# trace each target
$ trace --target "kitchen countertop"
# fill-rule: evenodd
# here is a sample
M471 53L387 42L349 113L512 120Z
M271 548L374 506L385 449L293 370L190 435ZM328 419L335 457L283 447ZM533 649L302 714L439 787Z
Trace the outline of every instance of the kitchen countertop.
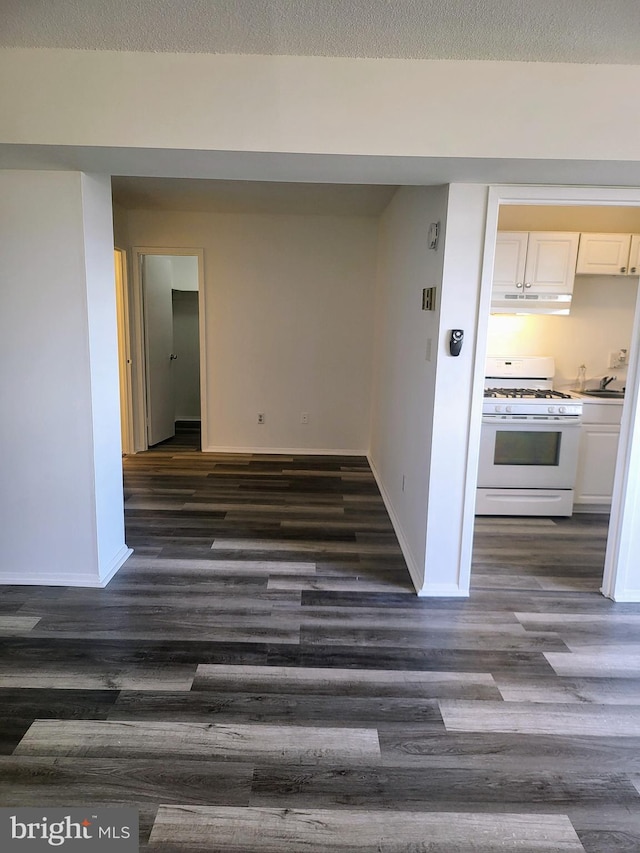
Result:
M580 397L583 401L583 403L590 403L600 405L614 405L621 406L624 402L624 398L617 398L595 397L589 395L582 392L572 390L571 393Z

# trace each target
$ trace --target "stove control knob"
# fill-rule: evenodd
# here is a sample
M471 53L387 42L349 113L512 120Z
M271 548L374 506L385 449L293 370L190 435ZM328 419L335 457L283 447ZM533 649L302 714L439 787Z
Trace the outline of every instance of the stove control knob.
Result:
M510 412L512 412L512 406L509 405L505 407L505 411L509 413Z
M566 406L560 406L558 410L559 412L559 413L563 414L567 412Z
M548 412L550 413L554 413L555 409L555 407L553 406L549 406L548 408Z

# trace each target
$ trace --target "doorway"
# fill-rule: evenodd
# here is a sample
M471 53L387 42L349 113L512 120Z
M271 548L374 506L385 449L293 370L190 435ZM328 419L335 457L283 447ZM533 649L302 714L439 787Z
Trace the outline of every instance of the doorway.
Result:
M484 362L486 353L492 354L496 346L513 345L530 349L541 345L526 327L529 318L518 317L508 321L517 325L518 329L504 328L504 323L492 317L489 309L493 262L497 232L508 221L508 230L621 231L629 230L619 222L629 222L629 212L640 203L637 192L559 188L510 187L493 189L490 194L483 271L482 304L478 334L478 347L475 373L476 399L483 399L479 386L484 387ZM624 309L628 315L625 327L619 332L629 339L629 357L625 380L626 390L622 416L604 564L604 574L601 590L603 594L616 600L639 600L633 582L630 589L625 561L634 542L632 518L636 487L630 474L633 468L633 429L637 407L639 375L638 366L638 343L640 319L637 303L638 284L637 277L633 283L633 293L624 293ZM591 360L591 374L604 374L609 366L603 353L623 348L621 343L608 345L603 338L606 324L601 310L594 337L584 328L572 339L576 345L581 334L585 349ZM569 385L573 385L578 371L587 356L575 352L569 357L568 337L564 336L564 345L559 348L562 379ZM564 317L546 318L545 343L547 347L555 334L560 342L562 330L554 327L569 319ZM568 225L568 219L561 219L573 210L592 218L592 224ZM529 222L539 222L546 217L546 228L518 223L517 217L533 215ZM589 297L595 310L596 293L592 282L588 282ZM609 228L597 227L594 223L601 222L608 212L611 218ZM480 430L480 403L473 428ZM541 535L540 523L534 520L535 536ZM518 519L512 518L505 522L514 530ZM577 363L569 368L571 357L577 358ZM557 224L548 228L548 223L555 219ZM597 350L598 335L602 353ZM513 354L532 355L532 351Z
M206 404L204 337L204 299L202 250L163 248L135 248L134 253L134 287L137 307L136 344L139 368L135 382L137 422L136 450L145 450L174 436L177 428L204 432Z

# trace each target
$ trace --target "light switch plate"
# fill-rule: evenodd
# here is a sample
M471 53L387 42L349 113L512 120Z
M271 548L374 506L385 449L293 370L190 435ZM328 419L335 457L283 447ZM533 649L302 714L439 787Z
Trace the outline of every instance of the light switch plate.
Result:
M428 288L424 288L422 292L422 310L429 311L435 311L435 307L436 287L430 287Z

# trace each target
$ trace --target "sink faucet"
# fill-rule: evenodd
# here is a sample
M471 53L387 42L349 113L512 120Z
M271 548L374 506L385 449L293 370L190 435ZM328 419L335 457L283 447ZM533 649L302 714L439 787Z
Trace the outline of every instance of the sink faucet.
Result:
M605 390L608 385L618 377L614 376L604 376L600 381L599 386L599 390Z

